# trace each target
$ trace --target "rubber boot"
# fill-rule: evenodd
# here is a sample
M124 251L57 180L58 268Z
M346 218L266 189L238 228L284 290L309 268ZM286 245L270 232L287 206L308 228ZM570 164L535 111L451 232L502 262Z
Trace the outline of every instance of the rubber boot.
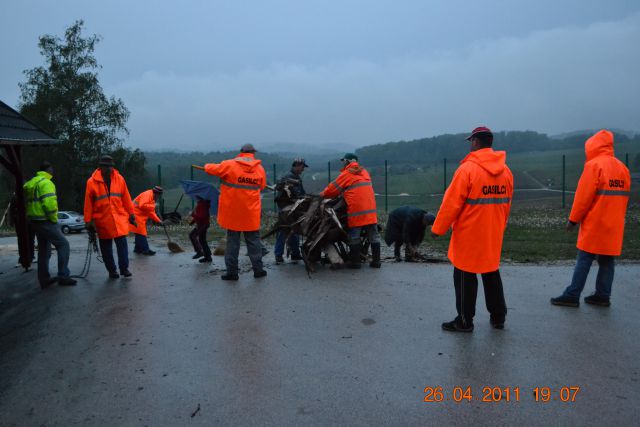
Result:
M348 267L352 269L361 269L361 259L360 255L361 251L361 244L353 244L349 246L350 250L349 255L349 260Z
M372 256L372 260L369 265L372 268L380 268L381 266L381 244L379 243L372 243L371 246Z
M394 257L397 262L398 262L402 261L401 254L401 245L397 243L394 243Z

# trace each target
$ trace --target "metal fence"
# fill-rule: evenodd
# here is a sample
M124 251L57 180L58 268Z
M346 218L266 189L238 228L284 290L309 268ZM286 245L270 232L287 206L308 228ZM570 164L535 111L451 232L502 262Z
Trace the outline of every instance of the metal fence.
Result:
M548 153L543 152L534 154L508 157L506 161L515 177L514 206L546 207L563 209L570 206L576 186L584 164L584 155L576 152L568 154ZM409 168L405 165L393 165L385 160L383 166L363 166L368 169L372 178L379 212L387 212L403 205L411 205L431 210L437 209L458 165L458 161L445 158L432 162L424 167L415 167ZM328 161L325 172L317 165L303 174L303 182L308 193L318 193L329 183L338 176L339 172ZM276 212L275 191L264 191L263 196L263 211L268 212ZM172 209L178 200L181 190L166 192L159 205L164 212L165 203ZM273 185L286 170L279 171L276 164L266 168L268 182ZM189 174L190 179L212 180L212 177L190 167ZM628 152L618 157L634 172ZM632 184L632 202L637 202L639 182ZM157 170L157 183L162 186L162 170L159 164ZM193 207L193 202L187 202L180 207L187 210L189 204Z

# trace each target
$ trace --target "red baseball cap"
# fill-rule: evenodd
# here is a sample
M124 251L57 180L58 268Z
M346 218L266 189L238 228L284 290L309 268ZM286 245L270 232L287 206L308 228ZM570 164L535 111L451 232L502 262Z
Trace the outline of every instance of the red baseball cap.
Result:
M466 139L466 140L470 141L473 137L479 134L486 134L493 135L492 131L487 127L483 126L479 126L481 127L476 127L472 132Z

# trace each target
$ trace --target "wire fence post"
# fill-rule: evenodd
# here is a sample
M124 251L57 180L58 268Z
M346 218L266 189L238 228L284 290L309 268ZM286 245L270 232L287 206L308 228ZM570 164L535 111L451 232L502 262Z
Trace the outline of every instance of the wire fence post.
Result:
M191 181L194 181L194 169L192 164L190 167L190 177ZM194 209L195 203L193 199L191 204L192 208L192 212Z
M444 171L443 176L443 195L446 191L447 185L447 161L445 157L443 160Z
M274 198L273 203L273 207L275 213L277 211L276 204L276 191L275 187L277 183L277 172L276 165L274 162L273 167L273 181L274 185L273 196Z
M388 163L386 159L385 161L385 194L384 192L385 198L385 213L388 213Z
M562 160L562 207L564 210L565 206L565 194L566 188L565 184L566 180L565 178L566 172L565 155L563 153Z
M328 166L327 170L328 174L328 184L331 183L331 172L330 161L328 161L327 168Z
M162 186L162 175L161 166L159 163L157 166L157 178L158 186ZM161 196L160 201L160 206L161 216L164 215L164 197Z
M625 163L627 168L629 168L629 155L627 152L625 155Z

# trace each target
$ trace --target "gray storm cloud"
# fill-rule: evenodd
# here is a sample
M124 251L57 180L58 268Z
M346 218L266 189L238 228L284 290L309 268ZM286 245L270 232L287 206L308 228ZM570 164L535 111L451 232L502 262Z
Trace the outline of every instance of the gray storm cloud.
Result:
M640 85L637 74L640 64L637 48L640 43L640 13L620 21L598 23L583 27L560 28L532 33L525 37L485 40L455 51L445 51L432 56L406 56L383 62L357 61L332 62L319 66L277 63L261 69L247 69L235 74L207 72L187 76L150 70L137 79L106 88L108 92L122 98L131 111L129 144L143 148L217 149L247 142L345 143L361 145L467 130L482 122L496 129L536 130L551 133L587 128L608 127L640 130Z

